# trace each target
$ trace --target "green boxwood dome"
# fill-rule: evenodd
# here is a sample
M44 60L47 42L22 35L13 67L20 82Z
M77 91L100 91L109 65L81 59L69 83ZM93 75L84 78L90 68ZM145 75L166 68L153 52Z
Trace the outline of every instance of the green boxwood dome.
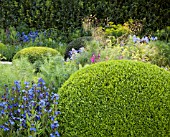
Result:
M122 60L115 61L111 61L98 63L84 68L75 73L67 80L59 91L60 100L59 101L59 110L62 112L58 119L60 124L59 130L60 134L64 137L111 137L134 136L138 137L155 136L170 136L170 74L169 72L154 65L142 62Z
M13 59L17 59L23 57L28 57L29 61L33 63L34 62L37 60L39 60L43 58L41 57L52 56L59 54L60 53L56 50L51 48L45 47L27 47L29 48L25 48L16 53L14 57L13 58Z

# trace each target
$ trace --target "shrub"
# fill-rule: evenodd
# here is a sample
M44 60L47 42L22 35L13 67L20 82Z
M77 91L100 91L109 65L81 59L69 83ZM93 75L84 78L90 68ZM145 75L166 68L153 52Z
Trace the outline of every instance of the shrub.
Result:
M50 57L49 59L45 59L43 64L40 67L40 72L42 73L38 73L38 76L43 78L49 86L51 85L55 86L56 90L61 87L61 86L70 76L70 75L76 71L77 71L78 67L77 66L74 62L65 62L63 57L61 56L56 56L54 57Z
M60 117L60 126L59 131L63 137L90 137L88 136L97 137L102 136L106 137L117 136L170 136L169 127L169 123L170 119L169 115L170 109L170 74L169 72L154 65L147 63L124 60L120 60L114 61L103 62L85 67L73 74L64 84L58 93L60 97L59 104L59 108L62 113Z
M87 47L83 50L84 51L76 54L72 54L72 61L73 61L77 64L81 64L83 67L85 64L89 64L93 63L91 61L92 56L95 55L95 57L96 57L94 62L98 62L100 57L99 58L100 52L101 49L102 51L102 47L103 45L98 41L94 40L92 41L86 42L86 46L84 47Z
M170 66L170 43L168 43L161 41L157 41L153 42L150 42L150 46L157 48L159 52L158 51L159 55L157 57L157 61L155 58L154 63L157 64L159 65L157 66Z
M34 74L35 70L33 64L32 64L25 58L20 58L22 59L17 59L13 61L12 65L0 64L0 70L1 74L0 81L0 94L4 93L4 85L7 84L9 86L11 86L14 80L15 81L16 79L22 82L23 84L26 81L30 81L34 79L37 76Z
M106 35L111 36L119 37L125 34L129 34L130 33L130 29L128 27L127 23L126 23L122 25L120 24L116 25L112 22L109 22L108 27L107 25L105 31Z
M56 50L51 48L43 47L28 47L30 48L25 48L21 50L14 55L13 59L15 59L23 57L28 57L29 61L32 63L33 63L38 60L40 60L43 58L41 57L52 56L59 54L60 53Z
M132 40L129 39L125 45L123 46L118 45L111 47L105 47L105 49L101 50L101 56L100 60L103 61L107 57L108 60L115 59L124 59L141 61L145 62L149 62L156 65L160 66L169 66L170 64L170 47L168 43L160 41L152 41L147 44L146 43L142 43L136 42L138 43L133 43Z

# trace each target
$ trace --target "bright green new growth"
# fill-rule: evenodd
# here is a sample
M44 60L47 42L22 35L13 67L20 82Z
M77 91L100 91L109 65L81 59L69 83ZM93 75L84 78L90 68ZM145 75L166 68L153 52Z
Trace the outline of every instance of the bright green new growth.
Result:
M64 137L111 137L134 136L138 137L155 136L170 136L169 128L170 122L170 74L169 72L154 65L135 61L119 60L113 61L103 62L88 66L76 72L67 80L59 91L60 100L59 101L59 108L62 113L59 118L60 122L60 134Z
M4 44L0 42L0 54L3 54L7 49L6 45L4 45Z
M5 45L4 44L0 42L0 50L2 50L7 49Z
M41 60L43 56L44 57L49 56L54 56L60 53L56 50L51 48L45 47L28 47L30 48L25 48L18 52L17 52L13 58L14 59L15 59L23 57L28 57L29 61L33 63L38 60Z

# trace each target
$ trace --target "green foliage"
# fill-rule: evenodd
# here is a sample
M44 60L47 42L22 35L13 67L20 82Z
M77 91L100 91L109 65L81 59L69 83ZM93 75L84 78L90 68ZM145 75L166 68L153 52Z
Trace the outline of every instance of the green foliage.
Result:
M23 48L22 46L18 45L13 45L7 44L6 48L7 46L7 48L4 53L4 57L5 56L7 61L12 61L14 55Z
M22 59L17 59L13 61L12 65L2 64L0 64L0 70L1 74L0 81L0 94L4 93L5 90L3 88L5 84L9 85L10 87L13 86L13 82L16 80L18 80L22 82L23 84L26 81L31 81L35 79L36 77L35 73L34 75L35 70L33 65L25 58L20 58Z
M2 43L0 43L0 50L6 50L6 46Z
M149 45L153 47L157 48L158 54L159 54L155 60L153 60L153 63L157 64L159 66L170 66L170 43L168 43L161 41L156 41L154 42L150 42L150 43Z
M165 27L164 29L158 30L156 31L155 35L161 40L166 40L164 41L169 42L170 36L170 26Z
M78 67L77 66L74 62L65 62L62 56L54 56L56 57L51 57L47 60L48 59L44 59L44 63L42 64L41 65L40 69L40 73L38 73L38 77L42 77L46 82L49 86L54 86L57 91L59 87L60 88L63 83L70 77L70 75L76 71L77 71Z
M112 22L109 22L109 25L106 27L105 31L106 35L111 36L119 37L125 34L126 34L130 33L130 29L128 28L127 24L122 25L120 24L116 25Z
M167 71L151 64L134 61L118 60L120 61L111 61L94 64L86 67L73 74L64 84L58 93L60 97L59 102L59 110L62 112L58 119L60 124L59 131L63 137L87 137L91 136L95 137L104 136L102 137L123 136L170 136L169 129L169 123L170 119L169 115L170 107L170 73Z
M93 39L93 37L89 36L84 36L86 37L81 37L74 40L69 43L66 49L65 54L65 58L66 60L69 56L69 51L73 50L71 49L74 48L76 50L78 50L82 47L86 48L84 47L86 47L86 43L89 41L92 41Z
M99 53L100 55L100 50L101 50L103 45L98 41L94 40L92 41L86 42L85 50L81 53L80 54L76 54L72 55L73 61L77 64L81 64L83 66L87 64L91 64L91 58L93 54L98 58L99 57L97 57ZM97 63L99 60L96 60Z
M96 1L86 0L43 0L36 0L36 2L31 0L19 1L12 0L8 1L3 0L5 1L1 1L1 5L0 20L1 23L0 28L7 28L10 26L16 26L18 30L23 31L27 31L28 28L34 28L38 29L42 28L45 29L49 28L49 26L53 28L57 28L62 33L71 32L76 28L77 29L81 28L82 22L86 17L93 17L97 18L94 21L95 25L101 25L103 26L107 24L107 22L112 21L116 24L121 24L131 19L142 21L144 26L142 31L145 32L152 30L156 31L157 29L161 29L169 25L169 18L167 18L169 14L169 2L160 0L157 1L149 0L147 2L143 0L138 0L130 1L132 0L120 1L116 1L100 0Z
M107 59L109 60L116 59L121 59L134 60L146 62L149 62L156 65L161 66L159 67L166 66L170 66L170 46L168 43L159 41L153 41L148 43L150 44L142 43L136 43L135 45L131 39L128 39L127 43L124 44L124 46L117 45L112 47L106 47L102 50L101 51L101 56L100 61L103 61Z
M0 42L0 53L3 57L4 56L4 52L6 52L7 48L5 44L4 46L4 44Z
M54 56L60 53L56 50L51 48L43 47L28 47L30 48L25 48L16 53L14 57L12 58L15 59L23 57L27 57L31 63L33 63L38 60L38 61L42 61L42 57Z
M15 27L11 26L9 26L6 30L2 29L0 29L0 39L4 44L8 44L13 45L11 44L17 45L18 44L19 40L17 36L17 32Z
M7 59L1 54L0 55L0 61L5 60Z

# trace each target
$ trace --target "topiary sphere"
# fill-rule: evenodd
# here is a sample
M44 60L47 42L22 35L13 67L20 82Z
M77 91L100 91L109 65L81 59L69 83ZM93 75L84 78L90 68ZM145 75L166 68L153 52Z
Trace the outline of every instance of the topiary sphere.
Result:
M59 91L60 100L59 101L59 109L62 113L59 117L59 121L60 125L59 129L60 133L63 137L117 137L132 136L136 137L165 136L170 136L170 74L169 72L154 65L141 62L124 60L118 60L116 61L111 61L98 63L84 68L75 73L67 80Z
M58 54L60 53L56 50L51 48L45 47L27 47L29 48L25 48L16 53L14 57L13 58L13 59L17 59L23 57L28 57L29 61L33 63L37 60L41 60L43 58L41 57L53 56Z

